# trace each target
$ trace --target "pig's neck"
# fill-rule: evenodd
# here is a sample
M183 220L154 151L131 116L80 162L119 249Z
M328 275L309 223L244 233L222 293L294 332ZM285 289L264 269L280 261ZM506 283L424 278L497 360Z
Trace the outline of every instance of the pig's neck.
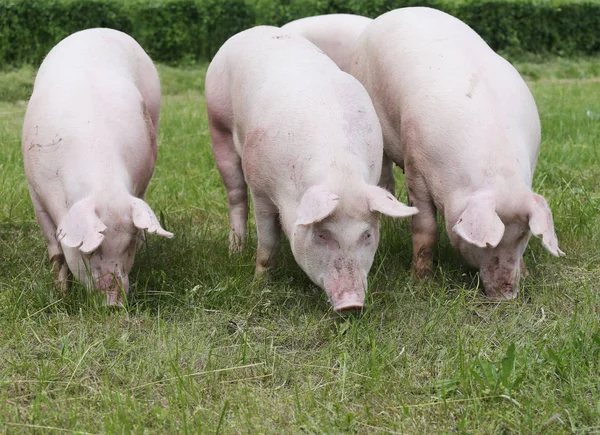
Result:
M127 207L131 205L132 194L129 187L125 183L112 181L114 183L107 184L98 189L94 190L91 195L96 204L104 204L119 207L125 203Z

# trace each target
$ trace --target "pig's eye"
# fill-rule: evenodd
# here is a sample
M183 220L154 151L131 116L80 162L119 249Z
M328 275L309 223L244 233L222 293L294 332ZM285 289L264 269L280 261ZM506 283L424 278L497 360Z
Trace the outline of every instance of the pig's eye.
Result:
M372 235L371 231L365 231L362 237L364 241L370 241L372 239Z
M322 241L325 242L331 240L331 236L329 232L325 231L321 231L317 233L317 238Z

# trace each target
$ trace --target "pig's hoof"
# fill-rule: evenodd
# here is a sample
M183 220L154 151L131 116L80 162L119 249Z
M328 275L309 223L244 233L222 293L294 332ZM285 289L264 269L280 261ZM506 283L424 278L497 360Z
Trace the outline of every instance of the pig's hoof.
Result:
M261 283L266 282L269 280L270 268L269 268L262 266L257 265L255 271L254 278L254 282L257 283Z
M243 252L243 248L244 248L243 244L236 242L231 242L229 248L229 255L231 256L240 254Z
M53 272L53 282L55 287L62 293L66 293L69 289L69 271L68 266L66 263L64 255L60 254L52 257L50 261L52 266Z
M432 278L433 274L432 268L428 267L413 267L412 269L412 273L414 277L420 280L424 280Z
M106 299L106 305L112 307L123 307L124 305L122 301L121 292L117 291L109 291L105 293Z
M69 289L69 283L67 277L65 276L64 278L54 279L53 282L56 289L62 294L66 294Z
M488 299L499 302L508 301L516 299L518 293L517 290L498 291L496 290L486 290L485 292Z
M241 253L244 249L244 239L239 236L232 231L230 234L229 239L229 254L232 255L236 255Z

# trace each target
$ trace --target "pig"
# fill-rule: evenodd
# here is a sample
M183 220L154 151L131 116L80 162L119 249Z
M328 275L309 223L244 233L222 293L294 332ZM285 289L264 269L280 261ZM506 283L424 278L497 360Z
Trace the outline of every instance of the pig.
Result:
M354 51L354 47L361 33L373 20L364 16L349 14L328 14L303 18L285 24L282 29L288 32L294 32L300 34L321 49L325 54L331 58L342 71L348 72L351 62L352 55Z
M336 64L305 38L275 27L259 26L232 36L219 50L208 68L205 85L207 110L214 157L227 192L230 223L230 251L235 252L243 249L248 211L248 186L254 203L257 233L256 273L260 275L275 265L280 246L281 230L288 237L295 260L314 283L324 289L334 310L341 312L363 308L368 275L379 240L379 222L381 214L393 217L406 217L418 212L415 208L406 206L376 184L380 176L383 146L380 126L369 96L357 80L340 70Z
M321 49L327 56L331 58L342 71L349 73L355 46L363 30L374 20L364 16L349 14L328 14L297 19L284 25L282 29L300 34ZM383 153L382 172L379 185L395 195L395 181L393 173L394 162Z
M50 261L53 267L55 284L63 291L68 289L69 270L75 278L87 286L103 292L108 306L122 303L122 290L127 294L129 286L128 276L134 260L137 240L143 230L170 238L174 235L164 230L152 210L143 198L154 169L157 152L157 132L161 99L158 73L149 57L133 38L117 30L98 28L77 32L65 38L51 50L39 68L24 119L22 142L25 171L36 216L46 239Z
M437 236L436 210L443 216L450 241L468 263L478 269L486 294L492 299L512 299L516 297L521 273L525 273L522 255L532 234L541 238L543 246L554 256L565 255L559 248L551 211L546 200L531 189L541 138L539 118L535 102L527 86L514 67L496 53L466 24L446 13L426 7L411 7L391 11L382 15L366 28L357 43L350 71L364 85L372 99L382 126L385 154L405 171L409 203L421 211L411 221L413 251L412 270L417 277L426 277L432 274L433 251Z

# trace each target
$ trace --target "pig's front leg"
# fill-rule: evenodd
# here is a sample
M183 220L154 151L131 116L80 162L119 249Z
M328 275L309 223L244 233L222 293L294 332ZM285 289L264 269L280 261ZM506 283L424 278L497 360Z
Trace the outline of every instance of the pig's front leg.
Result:
M256 274L258 275L275 266L280 249L281 229L279 218L279 213L277 208L270 199L253 193L258 244L257 248L256 269Z
M48 247L48 253L53 272L53 281L55 286L63 293L67 291L69 287L69 271L62 248L56 237L56 232L57 228L49 214L45 210L34 192L31 193L32 200L36 217L43 231Z
M394 167L394 162L389 158L384 151L383 155L381 175L378 186L385 189L393 195L395 195L395 181L393 169Z
M411 206L419 208L419 213L411 217L411 228L413 248L412 272L417 278L421 279L430 277L433 272L433 255L435 244L437 240L437 228L436 209L432 199L424 183L421 179L411 180L407 176L409 202Z

